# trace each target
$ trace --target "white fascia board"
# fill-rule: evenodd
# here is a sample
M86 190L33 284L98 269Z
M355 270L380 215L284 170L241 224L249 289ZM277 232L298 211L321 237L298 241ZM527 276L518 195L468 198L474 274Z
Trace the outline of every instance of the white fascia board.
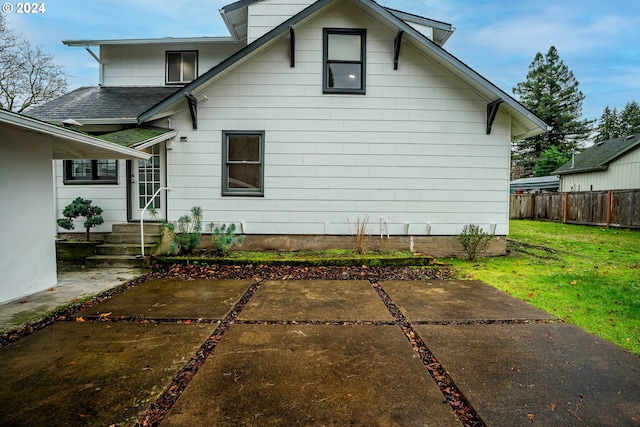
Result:
M33 132L53 138L54 150L53 158L62 159L66 156L55 153L55 146L58 142L62 148L74 154L74 158L79 156L87 159L106 158L149 159L150 155L142 152L97 139L97 138L53 125L18 114L6 111L0 111L0 123L4 123L16 128L19 128L27 132Z
M136 150L142 150L149 147L153 146L157 144L171 139L175 137L179 133L176 131L172 131L154 138L144 141L138 145L134 146Z
M180 44L184 43L188 44L197 43L237 43L232 37L200 37L178 38L169 38L130 39L91 40L63 40L62 43L67 46L77 46L84 47L89 46L112 45L152 44Z

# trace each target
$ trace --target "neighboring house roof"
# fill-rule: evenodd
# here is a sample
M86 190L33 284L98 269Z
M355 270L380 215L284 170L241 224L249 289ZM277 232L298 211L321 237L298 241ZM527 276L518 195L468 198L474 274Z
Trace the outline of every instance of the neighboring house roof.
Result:
M395 13L371 0L358 0L359 3L376 13L386 22L397 30L402 31L416 41L426 55L468 84L489 102L502 100L501 109L511 116L514 122L511 138L516 139L533 136L550 130L548 125L512 97L489 81L404 21L397 17ZM289 29L307 20L335 0L319 0L314 3L222 62L195 80L144 113L139 118L139 124L152 120L164 111L176 108L177 104L186 102L185 93L204 90L214 79L224 71L247 60L262 48L270 45L289 35ZM254 1L244 0L235 3L226 7L227 9L245 7Z
M515 180L510 182L510 190L558 190L560 181L559 177L555 176L546 176L542 177L524 178Z
M628 152L640 146L640 134L617 138L597 143L576 156L571 160L551 173L558 175L562 175L604 170L608 168L609 163Z
M107 87L93 86L79 88L52 101L33 108L25 113L31 117L50 122L60 122L67 119L72 119L84 124L103 122L107 118L110 124L115 122L136 124L139 116L144 112L173 93L182 89L174 87Z
M151 155L102 140L85 134L67 129L19 114L4 110L0 110L0 135L6 134L13 129L46 137L53 145L52 159L148 159Z

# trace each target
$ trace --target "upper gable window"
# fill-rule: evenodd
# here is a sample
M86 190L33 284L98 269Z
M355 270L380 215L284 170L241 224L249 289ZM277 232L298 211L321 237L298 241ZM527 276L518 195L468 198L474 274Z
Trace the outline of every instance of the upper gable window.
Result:
M182 52L166 52L166 84L186 84L196 79L197 75L198 55L198 51L186 51Z
M366 48L366 29L335 29L325 28L323 36L324 50L323 93L338 93L365 94L365 86L366 64L365 60Z

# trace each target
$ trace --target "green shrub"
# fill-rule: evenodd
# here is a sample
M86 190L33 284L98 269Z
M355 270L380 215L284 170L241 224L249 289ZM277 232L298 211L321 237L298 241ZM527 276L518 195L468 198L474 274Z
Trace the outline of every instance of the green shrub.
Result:
M468 260L473 260L481 253L485 251L494 236L495 235L484 232L480 226L471 224L469 225L465 225L461 233L457 237L457 239L461 245L464 252Z
M222 224L221 226L217 226L212 223L209 225L212 241L217 249L218 255L227 255L235 243L244 243L244 236L242 235L236 237L235 234L236 228L235 224Z
M194 250L200 243L200 239L202 231L202 211L200 207L194 206L191 210L190 214L180 217L176 224L164 221L161 224L165 231L166 229L171 240L170 245L170 253L174 255L185 255L192 254Z
M77 197L76 199L64 208L63 212L64 218L57 219L57 224L62 228L69 230L75 229L75 226L73 220L79 217L85 217L86 219L84 226L86 230L86 241L90 241L90 228L94 227L103 223L104 221L101 215L103 211L100 207L91 205L92 201L83 199L81 197Z

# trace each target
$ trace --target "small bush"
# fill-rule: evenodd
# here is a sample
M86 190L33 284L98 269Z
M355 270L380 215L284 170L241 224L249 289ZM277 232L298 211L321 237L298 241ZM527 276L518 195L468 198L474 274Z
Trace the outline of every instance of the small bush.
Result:
M464 253L465 253L467 260L473 260L481 253L485 251L489 243L495 235L484 232L480 226L471 224L469 225L465 225L461 233L457 237L457 239L461 245Z
M62 228L69 230L76 228L73 222L74 218L85 217L86 219L84 226L86 230L86 241L90 241L90 228L94 227L103 223L104 221L101 215L103 211L100 207L91 205L92 201L78 197L63 209L64 218L57 219L57 224Z
M348 221L350 233L351 233L354 247L354 251L359 254L365 254L368 243L369 237L368 223L369 219L367 215L362 220L358 217L355 224L352 226L350 222Z
M170 246L170 253L174 255L185 255L192 254L194 249L198 247L202 231L202 209L196 206L191 209L190 215L185 215L179 218L176 224L163 221L162 226L168 233L171 239Z
M236 237L235 234L236 228L235 224L222 224L221 226L217 226L212 223L208 225L211 233L212 242L216 245L218 255L224 256L228 254L235 243L244 243L244 236L242 235Z

